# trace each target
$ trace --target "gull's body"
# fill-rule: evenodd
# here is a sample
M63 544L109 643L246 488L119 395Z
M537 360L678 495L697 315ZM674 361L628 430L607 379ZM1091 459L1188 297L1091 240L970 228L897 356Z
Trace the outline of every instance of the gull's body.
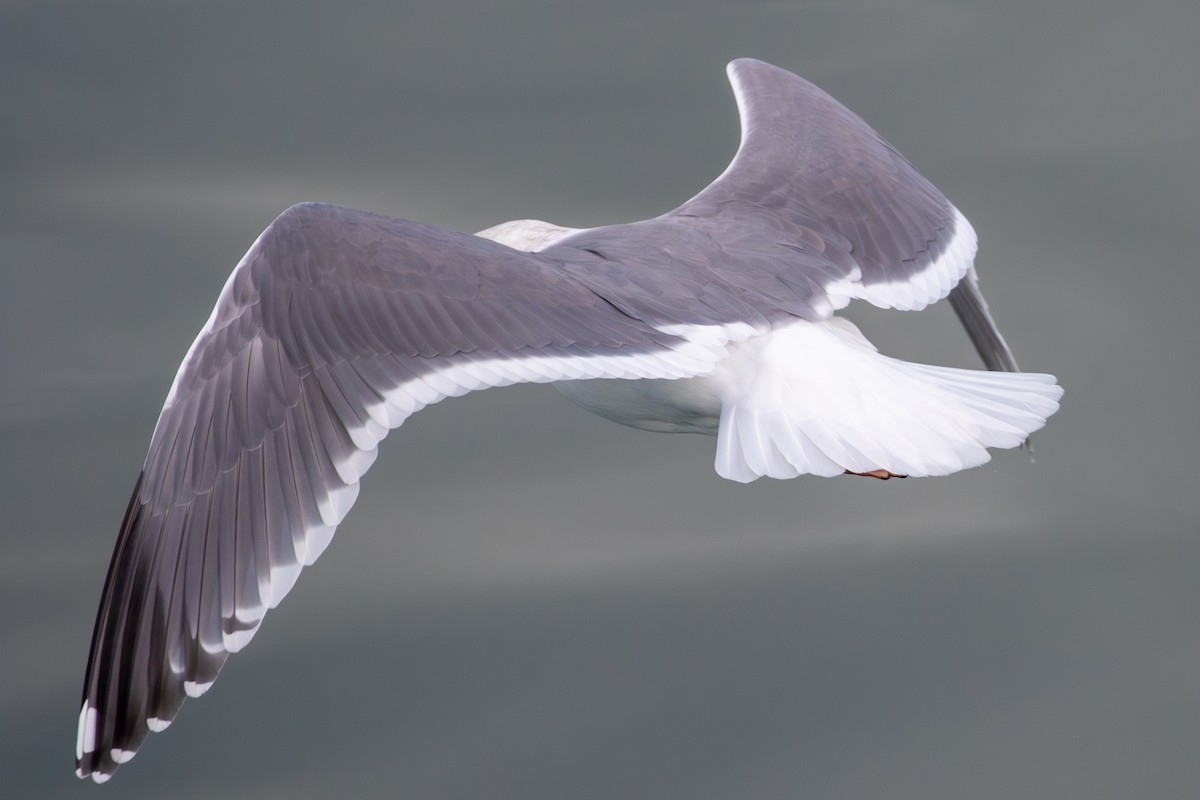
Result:
M737 156L723 175L685 205L654 220L577 231L531 220L507 223L474 236L336 206L305 204L287 210L266 229L234 271L171 387L125 518L102 596L84 687L77 745L78 773L101 781L132 756L148 732L165 729L186 697L205 692L230 652L242 649L306 564L316 559L349 509L385 435L426 404L477 389L525 381L550 382L587 410L634 428L716 435L718 473L736 480L816 474L939 475L985 462L989 447L1016 447L1054 412L1061 392L1050 375L1020 374L977 289L973 265L975 233L962 215L864 122L805 80L760 62L741 60L729 65L744 132ZM856 297L886 308L919 309L948 295L991 372L930 367L882 357L838 311Z

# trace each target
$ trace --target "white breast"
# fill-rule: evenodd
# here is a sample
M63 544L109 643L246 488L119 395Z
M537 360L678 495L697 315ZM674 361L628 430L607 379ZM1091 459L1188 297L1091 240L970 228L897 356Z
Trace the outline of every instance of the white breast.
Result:
M554 383L555 387L565 396L583 408L599 416L626 426L654 432L717 434L722 405L718 385L710 375L695 378L638 380L588 380Z

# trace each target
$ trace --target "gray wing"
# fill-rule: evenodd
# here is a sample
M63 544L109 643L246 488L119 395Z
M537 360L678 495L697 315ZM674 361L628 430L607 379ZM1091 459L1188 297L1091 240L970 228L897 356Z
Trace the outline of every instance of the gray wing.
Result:
M77 746L77 773L102 781L134 754L147 732L167 727L186 696L198 696L212 683L228 654L246 645L265 615L289 590L302 567L316 559L356 498L359 479L373 462L379 441L411 413L446 396L508 383L594 377L676 377L706 372L720 355L632 319L561 271L555 261L464 234L333 206L306 204L289 209L267 228L234 271L172 385L125 516L103 590L85 680Z
M653 220L575 231L534 221L508 223L480 234L546 248L543 253L568 260L591 258L572 272L623 309L642 317L663 322L720 325L736 321L766 325L783 314L822 320L857 297L882 307L917 309L948 296L989 369L1017 370L1015 362L977 289L973 265L977 237L966 218L899 153L860 118L822 90L792 73L759 61L740 58L727 67L743 126L741 143L731 164L712 184L678 208ZM604 264L651 266L647 270L604 273Z
M979 288L976 270L972 268L966 277L951 290L949 297L952 307L988 369L994 371L1020 372L1019 367L991 314L987 304Z
M698 227L728 251L784 284L803 286L814 299L814 313L823 316L857 296L885 308L918 309L945 296L970 268L976 247L975 235L968 222L941 193L869 125L822 90L792 73L759 61L744 59L732 62L727 70L741 116L742 140L732 163L716 181L678 208L659 219ZM766 274L751 275L746 280L765 279Z

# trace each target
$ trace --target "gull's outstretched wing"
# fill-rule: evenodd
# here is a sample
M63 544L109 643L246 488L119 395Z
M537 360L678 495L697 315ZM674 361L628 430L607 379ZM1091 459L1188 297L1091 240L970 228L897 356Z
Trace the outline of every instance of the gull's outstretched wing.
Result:
M103 781L136 751L147 732L167 727L186 696L198 696L211 684L228 655L247 644L266 613L289 591L302 566L314 562L356 498L359 479L373 462L379 441L410 414L447 396L492 386L591 377L676 377L706 373L721 355L722 345L687 342L626 315L569 276L553 260L465 234L334 206L306 204L289 209L266 229L234 271L174 380L125 516L102 595L85 680L77 746L77 773Z
M970 269L977 241L970 224L930 182L863 120L813 84L785 70L753 59L733 61L727 69L741 118L742 139L733 161L721 176L692 199L659 219L685 223L703 230L732 255L729 272L748 264L789 285L799 285L815 296L812 307L822 317L857 296L882 307L917 310L945 296Z
M619 264L651 262L658 282L676 277L692 292L672 295L679 304L667 309L654 303L654 292L625 292L626 308L650 319L719 323L734 319L750 322L778 319L778 313L822 320L857 297L882 307L915 310L948 296L989 370L1017 371L1016 364L979 291L973 266L977 238L970 224L945 196L863 120L818 87L785 70L750 58L732 61L727 70L739 111L743 138L731 164L713 183L675 210L651 220L589 229L570 229L535 220L516 220L480 233L515 246L569 259L584 255ZM602 293L614 286L610 281L596 287Z

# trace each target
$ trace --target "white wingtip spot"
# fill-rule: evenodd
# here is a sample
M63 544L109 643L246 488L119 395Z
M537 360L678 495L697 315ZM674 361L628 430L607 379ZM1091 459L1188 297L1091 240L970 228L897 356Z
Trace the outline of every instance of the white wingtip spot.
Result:
M77 739L75 752L76 754L76 759L81 759L83 755L83 746L85 735L85 726L86 714L88 706L86 700L83 706L82 706L77 725Z
M146 723L149 730L156 733L166 730L170 725L172 721L168 719L166 720L154 717L152 717L147 719Z
M111 756L114 762L118 764L122 764L126 763L134 757L136 751L117 749L113 749L111 752Z
M185 692L189 697L196 698L202 696L212 686L212 682L201 683L192 681L185 681L184 686Z
M112 773L94 772L91 776L92 780L97 784L101 784L106 782L112 777Z
M96 744L97 713L95 708L91 707L89 703L85 701L80 713L77 740L77 758L82 758L83 754L94 752Z

